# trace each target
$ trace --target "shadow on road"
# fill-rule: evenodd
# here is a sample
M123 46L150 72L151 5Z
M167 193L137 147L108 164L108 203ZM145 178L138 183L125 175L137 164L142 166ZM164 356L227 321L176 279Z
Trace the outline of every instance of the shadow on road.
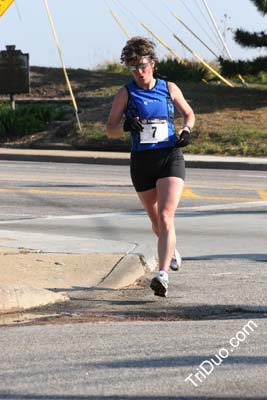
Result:
M60 395L52 394L54 395L42 394L44 395L36 394L13 393L9 392L0 392L0 399L17 400L83 400L87 399L94 400L122 400L122 395L99 395ZM218 397L210 396L194 396L190 395L186 396L165 396L157 395L157 400L216 400L266 400L266 397L250 396L239 396L235 397L231 396ZM134 395L123 395L123 400L155 400L155 394L151 395L140 395L142 396Z
M244 259L262 262L267 262L267 253L239 253L235 254L216 254L206 255L191 257L183 257L183 260L187 261L200 260L218 260L223 259L227 260L238 259Z

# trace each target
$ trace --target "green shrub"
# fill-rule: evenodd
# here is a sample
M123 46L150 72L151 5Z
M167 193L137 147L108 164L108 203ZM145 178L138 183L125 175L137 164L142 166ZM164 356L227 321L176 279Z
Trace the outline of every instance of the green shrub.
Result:
M247 60L241 60L233 61L220 57L219 62L220 62L221 70L222 75L229 77L234 76L238 74L245 75L256 75L262 72L267 70L267 57L258 57L251 61Z
M128 69L125 66L125 65L118 63L114 63L116 62L111 63L107 62L107 63L98 66L98 69L101 70L112 73L117 73L124 74L129 73Z
M0 104L0 141L13 140L19 138L23 136L32 134L45 129L50 122L54 120L60 120L64 118L64 112L62 108L57 107L50 105L19 105L14 111L10 109L8 104L2 103L4 104Z
M259 144L258 149L259 154L263 156L267 156L267 144L261 143L263 144Z
M193 81L198 82L204 79L209 80L210 78L210 74L200 63L191 61L186 61L186 65L172 58L167 58L159 61L157 68L157 72L158 76L168 80L177 81ZM108 62L98 66L98 69L108 72L118 73L125 74L129 73L128 69L122 64L118 63L110 63Z
M265 71L260 71L259 73L254 75L250 75L244 76L246 82L249 83L266 84L267 84L267 72Z
M207 79L207 72L205 68L199 63L191 61L186 61L186 65L174 59L168 58L163 60L158 63L157 70L157 74L167 80L174 81L193 81L198 82L204 79Z

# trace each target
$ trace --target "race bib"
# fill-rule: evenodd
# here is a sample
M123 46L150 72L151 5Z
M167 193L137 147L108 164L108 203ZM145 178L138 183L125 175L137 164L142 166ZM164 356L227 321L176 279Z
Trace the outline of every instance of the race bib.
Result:
M168 131L168 124L166 120L149 120L144 124L143 125L144 129L140 133L140 143L156 143L160 142L167 141L169 140Z

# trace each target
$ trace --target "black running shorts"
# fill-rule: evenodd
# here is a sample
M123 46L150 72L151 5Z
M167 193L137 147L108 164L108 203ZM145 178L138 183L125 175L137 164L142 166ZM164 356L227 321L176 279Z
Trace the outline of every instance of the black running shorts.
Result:
M185 178L185 163L181 148L173 148L168 148L152 150L139 151L131 153L131 162L130 166L131 178L136 191L138 192L142 192L156 187L156 183L158 179L166 177L178 177L184 180Z

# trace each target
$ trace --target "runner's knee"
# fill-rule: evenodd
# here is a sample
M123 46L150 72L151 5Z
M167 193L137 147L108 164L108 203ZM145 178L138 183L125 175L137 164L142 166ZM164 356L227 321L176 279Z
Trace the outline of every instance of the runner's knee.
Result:
M163 210L163 211L159 213L159 219L158 223L159 227L160 230L169 231L172 229L173 229L174 223L174 217L173 213L168 211L169 210Z

